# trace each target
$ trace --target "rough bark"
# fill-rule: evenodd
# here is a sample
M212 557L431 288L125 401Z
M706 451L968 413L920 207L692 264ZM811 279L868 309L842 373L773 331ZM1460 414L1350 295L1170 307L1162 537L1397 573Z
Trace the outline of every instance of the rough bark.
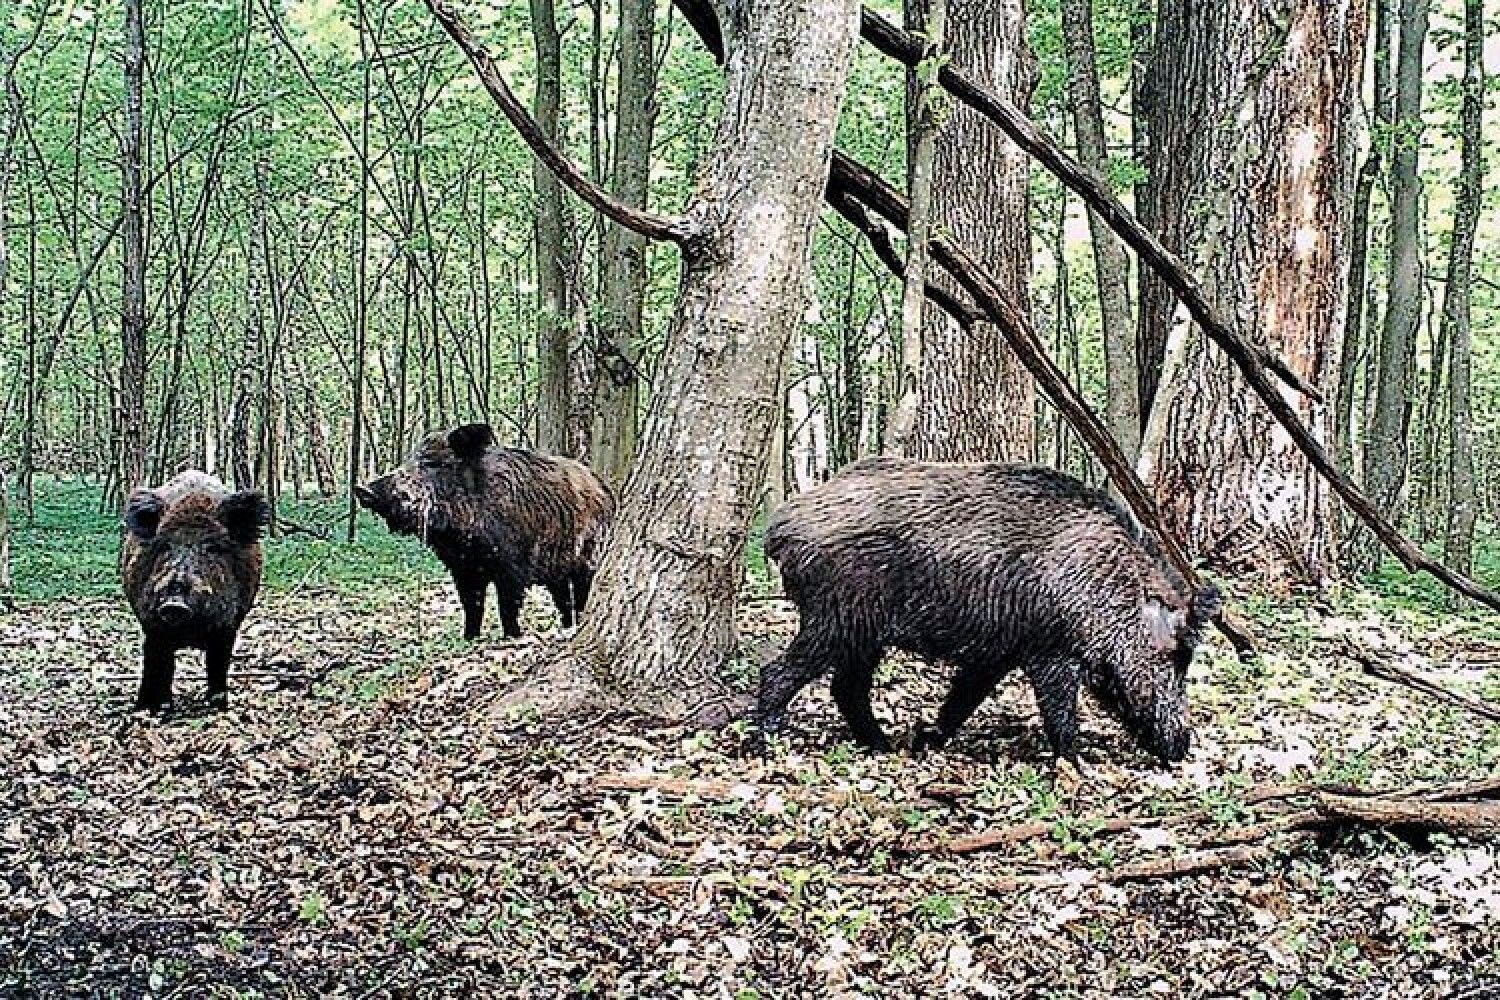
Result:
M352 411L347 474L348 503L346 532L348 541L353 542L357 534L358 505L354 490L361 478L365 429L364 402L369 302L368 266L369 262L369 196L372 177L369 162L369 135L371 112L371 72L366 31L364 0L358 0L356 7L357 27L361 52L361 77L362 115L357 149L360 173L358 199L357 241L355 266Z
M1400 527L1409 461L1408 440L1412 404L1416 334L1421 321L1423 297L1421 247L1421 182L1418 170L1422 124L1423 56L1428 25L1428 0L1401 0L1391 161L1391 218L1387 305L1378 346L1378 367L1364 459L1364 487L1379 510ZM1352 566L1360 572L1374 569L1380 554L1369 534L1361 530L1353 550Z
M1450 485L1451 497L1446 536L1445 558L1458 572L1470 573L1473 562L1473 535L1477 516L1471 404L1472 346L1471 317L1474 242L1483 200L1483 120L1485 85L1483 0L1465 0L1465 55L1460 116L1461 167L1456 186L1456 213L1450 251L1442 319L1450 349Z
M536 329L538 364L537 445L544 453L568 454L570 305L563 256L566 251L566 223L561 184L545 163L533 161L533 182L536 201L534 244L536 259ZM561 94L561 54L553 0L531 0L532 27L538 68L532 112L545 140L558 147Z
M1211 298L1240 317L1247 336L1288 358L1296 373L1325 395L1335 380L1346 298L1347 207L1353 180L1351 123L1361 80L1366 5L1360 0L1198 8L1182 0L1162 0L1152 70L1152 175L1158 233L1169 247L1194 254ZM1187 342L1178 387L1162 387L1164 432L1149 462L1167 526L1196 557L1227 571L1257 575L1270 584L1323 584L1332 574L1334 531L1329 491L1306 457L1200 339ZM1150 342L1165 349L1178 307L1153 276L1144 281L1143 304ZM1331 432L1328 410L1303 399L1296 406L1320 444Z
M1106 376L1106 422L1128 458L1134 460L1138 452L1141 424L1136 350L1130 289L1130 266L1124 245L1092 210L1089 215L1102 328ZM1065 0L1061 3L1068 64L1068 87L1080 162L1107 182L1110 166L1096 60L1091 0Z
M592 466L611 488L619 488L627 477L636 452L640 387L637 366L647 271L647 238L619 224L607 223L603 244L603 322L598 333L598 388L594 417ZM617 200L643 209L647 203L651 145L655 117L653 37L655 0L621 0L618 37L619 59L611 190Z
M119 473L116 485L121 497L146 483L146 437L145 389L147 373L145 297L145 254L142 210L143 88L145 49L142 0L126 0L124 58L125 126L122 136L122 156L123 280L121 314L122 359L119 386Z
M772 429L780 415L780 372L802 309L787 307L804 296L808 254L826 179L834 132L858 28L856 0L739 0L716 4L726 49L726 92L718 132L687 214L701 225L700 236L684 245L684 279L636 462L598 576L598 595L575 643L575 652L615 703L661 718L714 721L730 711L721 671L736 646L733 613L750 522L759 501Z
M893 455L907 454L921 402L923 374L925 292L929 258L928 242L933 222L934 163L943 114L937 72L944 53L947 0L922 0L908 4L907 27L923 35L926 48L921 65L908 73L908 179L910 214L906 261L901 308L901 359L897 378L898 399L886 437L886 449ZM939 315L933 322L940 325L945 320Z
M1035 451L1035 385L996 327L982 320L967 332L935 310L924 321L924 353L943 362L923 366L917 422L908 451L915 457L940 461L1030 461ZM978 250L980 263L1000 279L1007 294L1019 307L1028 311L1031 240L1028 212L1029 157L967 105L954 105L935 145L933 227ZM1024 110L1037 80L1035 61L1025 40L1026 22L1022 0L949 0L946 46L952 66ZM910 0L907 17L924 13L926 0Z

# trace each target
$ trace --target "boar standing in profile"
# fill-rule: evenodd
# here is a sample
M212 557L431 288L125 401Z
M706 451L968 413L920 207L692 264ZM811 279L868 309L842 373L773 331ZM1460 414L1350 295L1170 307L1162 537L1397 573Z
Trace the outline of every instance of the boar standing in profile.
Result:
M144 632L143 670L136 708L158 710L170 704L177 651L189 648L204 651L210 700L221 707L227 703L227 673L238 630L256 599L262 576L261 532L270 519L270 507L260 493L253 491L231 493L216 479L198 471L186 471L159 488L136 491L127 502L121 564L124 592Z
M519 614L527 587L540 583L550 591L564 627L571 627L586 604L597 561L613 512L612 498L597 477L581 462L498 445L488 424L472 424L428 436L403 467L355 489L358 502L382 518L392 533L418 535L450 571L463 608L465 639L478 638L483 623L487 587L495 585L505 636L520 637Z
M783 504L768 525L764 551L776 561L801 618L800 631L784 655L763 672L756 713L764 730L776 731L794 694L826 670L832 670L832 695L858 743L886 751L890 744L870 708L873 673L885 650L896 649L955 665L956 673L935 723L918 730L913 749L937 748L950 739L1008 672L1019 667L1033 688L1048 739L1059 757L1075 763L1079 689L1084 686L1149 751L1166 763L1184 759L1191 741L1184 678L1206 622L1218 612L1218 594L1212 588L1193 593L1117 502L1063 474L1043 468L1002 465L927 464L893 457L856 462L828 482Z

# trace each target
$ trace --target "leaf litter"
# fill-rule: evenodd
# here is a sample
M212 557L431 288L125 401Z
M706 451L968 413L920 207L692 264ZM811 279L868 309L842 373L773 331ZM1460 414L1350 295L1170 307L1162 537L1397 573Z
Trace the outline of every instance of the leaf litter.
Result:
M434 585L365 595L353 606L328 589L269 594L247 624L233 666L230 710L214 715L203 705L201 664L178 669L178 709L161 721L129 715L138 643L124 607L107 599L33 605L0 619L0 992L20 996L531 996L748 997L933 994L976 996L1492 996L1500 986L1500 904L1494 843L1438 833L1400 838L1379 828L1326 829L1234 866L1141 880L1118 877L1210 845L1243 843L1277 819L1257 789L1311 780L1370 789L1481 779L1495 772L1500 728L1406 689L1373 680L1332 652L1338 635L1372 631L1414 665L1485 685L1495 642L1447 628L1425 658L1420 621L1393 627L1377 616L1333 618L1294 604L1262 618L1269 651L1250 665L1214 645L1192 669L1197 744L1184 766L1160 771L1091 707L1085 713L1080 780L1056 782L1025 685L1007 682L945 753L870 757L846 742L824 684L794 704L791 732L766 755L746 755L739 732L688 733L609 713L554 720L499 706L508 687L566 643L537 603L529 607L527 638L460 643L456 602ZM940 703L946 672L895 659L882 670L876 710L906 732ZM748 650L775 651L795 631L795 611L776 601L750 601L741 617Z

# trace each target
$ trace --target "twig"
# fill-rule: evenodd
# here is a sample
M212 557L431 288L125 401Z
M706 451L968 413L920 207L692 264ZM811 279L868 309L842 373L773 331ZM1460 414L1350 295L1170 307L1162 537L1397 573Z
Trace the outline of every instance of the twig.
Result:
M1299 830L1265 843L1213 848L1195 851L1164 859L1137 862L1097 874L1100 881L1115 882L1141 881L1198 874L1225 867L1236 867L1276 857L1315 838L1313 831Z
M1500 721L1500 708L1485 701L1452 691L1419 673L1384 659L1350 641L1343 643L1343 653L1358 663L1366 674L1420 691L1464 708L1475 714L1492 721Z

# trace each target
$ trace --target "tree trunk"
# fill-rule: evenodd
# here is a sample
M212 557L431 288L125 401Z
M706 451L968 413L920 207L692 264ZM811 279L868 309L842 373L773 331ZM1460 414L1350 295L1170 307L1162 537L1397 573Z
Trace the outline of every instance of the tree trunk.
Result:
M569 331L571 316L563 257L565 250L565 214L561 186L548 167L538 160L533 163L533 179L536 201L535 238L536 268L536 329L538 361L537 447L545 453L568 454L569 384ZM532 25L537 59L537 78L533 106L534 116L545 137L557 147L561 98L561 55L553 0L531 0Z
M125 0L124 84L125 94L125 128L122 138L123 281L121 314L122 348L119 408L119 476L115 485L120 498L145 483L146 469L145 436L147 423L145 410L146 364L145 272L146 266L142 210L143 84L145 52L142 0Z
M1391 167L1391 223L1387 305L1378 350L1378 367L1364 461L1364 488L1379 511L1400 527L1409 464L1408 441L1412 405L1415 345L1422 314L1421 182L1418 170L1422 123L1423 56L1428 24L1428 0L1401 0ZM1363 573L1375 569L1381 553L1370 533L1360 529L1353 551L1352 568Z
M1245 323L1247 336L1287 358L1297 374L1326 394L1334 384L1346 302L1347 208L1353 180L1353 111L1362 78L1365 0L1296 0L1279 20L1271 11L1227 5L1201 8L1184 0L1162 0L1151 73L1152 212L1164 243L1194 262L1210 297ZM1323 584L1331 574L1334 531L1329 490L1307 460L1202 339L1185 342L1180 374L1154 403L1150 419L1161 431L1141 465L1151 471L1169 531L1187 542L1191 554L1229 572L1257 575L1270 585ZM1154 277L1142 289L1150 342L1164 359L1174 322L1187 322ZM1297 397L1299 416L1325 441L1331 430L1328 409Z
M1104 346L1106 378L1106 422L1128 460L1136 460L1141 426L1136 348L1130 293L1130 266L1124 245L1092 210L1088 215L1093 246ZM1109 155L1101 102L1092 19L1092 0L1061 0L1068 61L1068 84L1080 161L1105 180L1110 176Z
M362 112L359 136L358 163L360 171L358 198L357 240L355 266L352 399L347 478L347 541L356 540L359 507L354 492L361 478L364 440L364 400L369 301L368 278L369 244L369 192L371 181L369 158L369 133L371 113L371 73L364 0L356 0L357 28L361 53L361 96Z
M726 85L721 124L686 215L700 226L700 235L685 243L682 288L635 465L599 573L599 589L576 642L576 651L598 681L623 706L665 719L717 722L731 714L721 670L736 647L733 610L742 576L746 536L760 497L772 430L780 415L781 372L791 336L798 327L808 272L808 257L825 185L834 133L858 29L857 0L722 0L714 5L724 28Z
M636 453L640 389L636 355L641 338L648 251L647 239L618 224L605 223L602 288L604 316L598 335L598 389L595 406L592 457L594 470L616 489L625 482ZM611 191L618 200L643 209L647 203L651 144L655 113L653 43L655 0L620 0L619 63Z
M1366 352L1363 325L1365 311L1371 208L1375 186L1383 171L1384 152L1388 146L1393 97L1390 86L1390 36L1389 11L1392 0L1374 0L1376 14L1373 37L1374 55L1374 108L1369 151L1361 168L1356 186L1352 216L1351 256L1346 328L1340 356L1341 370L1334 429L1338 458L1342 468L1354 470L1359 456L1358 443L1353 420L1357 376L1360 360Z
M940 88L937 77L944 51L947 0L923 0L924 11L908 9L908 27L924 37L925 46L922 63L908 75L909 199L910 207L906 261L901 308L901 359L898 377L899 395L887 436L887 446L891 454L902 455L908 452L921 403L921 385L923 380L924 320L929 254L928 242L932 225L933 170L938 136L941 129Z
M1462 574L1472 571L1474 526L1477 517L1471 405L1472 343L1471 329L1472 273L1475 236L1483 200L1483 118L1485 89L1483 0L1465 0L1465 56L1460 117L1461 163L1455 194L1456 215L1449 259L1442 320L1450 350L1450 501L1445 550L1446 561Z
M967 332L938 310L928 310L924 322L924 353L943 362L923 366L917 422L909 449L916 457L942 461L1031 461L1035 448L1035 385L993 324L978 322ZM980 262L1000 278L1012 302L1029 311L1030 229L1028 215L1029 158L981 116L965 106L954 106L935 145L933 230L951 234L955 242L979 248ZM1026 109L1037 78L1035 62L1027 44L1023 0L949 0L946 46L953 64L990 89ZM925 19L926 0L909 0L906 17Z

